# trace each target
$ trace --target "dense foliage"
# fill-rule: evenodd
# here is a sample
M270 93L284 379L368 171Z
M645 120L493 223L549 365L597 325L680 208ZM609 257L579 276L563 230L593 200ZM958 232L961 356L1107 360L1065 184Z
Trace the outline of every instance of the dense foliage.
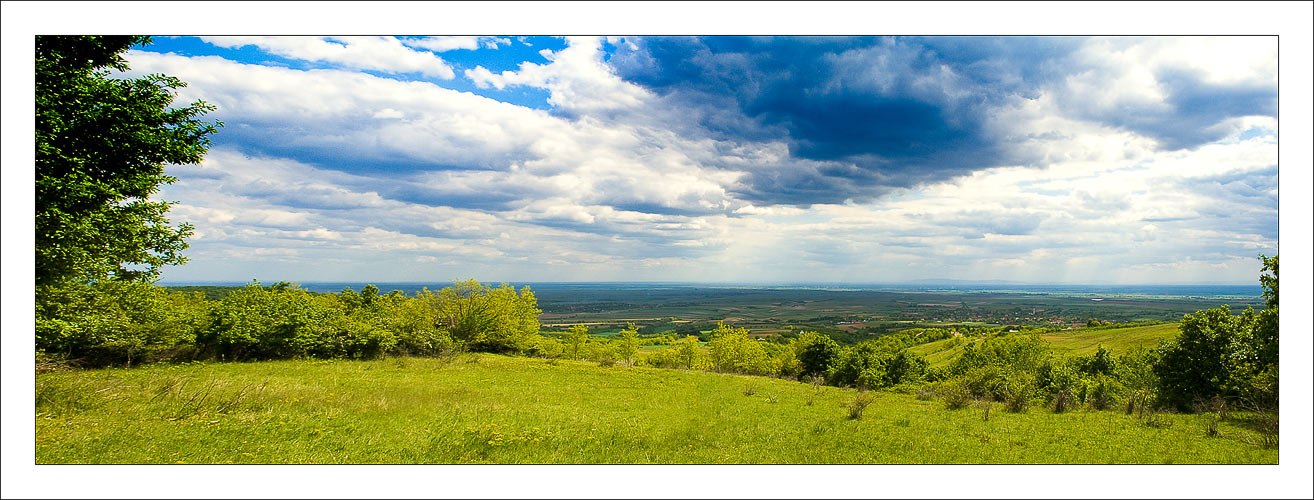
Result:
M1267 308L1259 312L1249 309L1235 316L1227 305L1186 315L1180 323L1180 335L1152 349L1139 349L1116 355L1100 346L1094 354L1055 358L1036 332L1023 327L1019 332L1006 327L967 340L962 353L943 370L932 370L928 378L941 380L937 387L950 407L961 407L968 398L1009 403L1008 408L1021 411L1037 400L1060 412L1082 405L1104 410L1125 403L1128 411L1147 405L1190 411L1223 405L1256 409L1272 409L1278 406L1278 348L1277 257L1260 257L1263 264L1261 279ZM1116 326L1100 325L1102 329Z
M104 279L153 281L162 265L181 264L191 226L184 224L173 228L165 217L170 203L148 199L163 184L176 180L164 174L165 164L198 164L210 145L209 137L222 124L202 122L200 116L215 108L199 100L184 107L172 107L176 89L186 85L178 79L162 75L148 75L137 79L110 78L111 70L126 71L129 67L120 54L133 45L150 43L149 37L123 36L37 36L35 70L35 230L36 284L39 288L69 281L91 281Z
M837 386L873 389L926 386L921 392L939 395L951 409L964 407L972 400L1002 403L1013 412L1041 405L1060 412L1083 407L1095 409L1161 407L1193 412L1206 404L1226 404L1265 409L1277 407L1277 325L1276 258L1266 259L1263 280L1268 309L1235 315L1225 306L1185 316L1178 336L1154 348L1115 353L1101 346L1086 356L1057 356L1040 334L1049 330L1028 327L964 328L962 332L919 328L843 346L824 334L807 330L791 337L755 335L745 328L719 323L701 337L643 336L632 322L611 337L591 334L587 325L577 324L562 332L540 332L535 294L527 288L492 287L470 280L434 292L426 289L409 298L398 291L382 295L372 284L357 292L349 288L338 294L315 294L285 282L263 287L256 281L217 300L208 300L200 293L174 292L142 283L109 281L53 287L37 302L37 344L39 355L97 365L187 359L373 358L392 355L437 355L464 350L587 360L605 365L626 364L811 380ZM942 367L934 368L910 347L955 334L950 341L962 347L961 354Z
M372 284L357 292L349 288L338 294L315 294L284 281L267 287L255 281L217 301L206 300L202 294L175 292L138 282L106 281L50 287L37 298L36 346L39 356L90 365L125 364L141 361L206 359L239 360L306 358L372 358L390 355L433 355L464 349L489 352L530 353L541 348L534 296L527 288L518 292L506 285L496 289L468 280L434 293L426 289L409 298L396 291L382 296Z

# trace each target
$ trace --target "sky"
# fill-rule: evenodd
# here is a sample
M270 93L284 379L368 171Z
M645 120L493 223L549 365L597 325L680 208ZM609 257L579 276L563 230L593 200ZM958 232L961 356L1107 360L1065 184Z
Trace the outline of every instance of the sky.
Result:
M186 265L164 270L163 280L436 281L470 278L511 281L899 282L922 279L1089 283L1251 283L1257 278L1259 254L1275 254L1278 241L1277 37L744 37L740 36L596 37L165 36L127 53L131 77L163 72L189 82L176 102L203 100L218 107L208 117L224 122L204 163L168 168L178 181L161 189L157 198L175 202L170 219L195 225Z

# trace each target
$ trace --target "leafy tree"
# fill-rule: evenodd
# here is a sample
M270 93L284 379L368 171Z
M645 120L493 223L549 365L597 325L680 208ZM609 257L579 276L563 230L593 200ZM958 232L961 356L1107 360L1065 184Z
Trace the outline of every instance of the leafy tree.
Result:
M791 340L799 363L799 378L802 379L809 376L822 376L830 369L832 363L837 356L840 350L839 344L826 335L815 332L808 331Z
M582 324L571 325L567 335L567 343L571 346L573 359L580 359L580 351L589 338L589 334L587 326Z
M1236 343L1236 338L1242 331L1253 329L1257 318L1251 309L1240 315L1232 315L1228 306L1224 305L1218 308L1200 311L1194 314L1186 315L1180 323L1180 333L1177 338L1163 343L1159 349L1162 353L1155 371L1160 380L1160 394L1164 402L1183 410L1190 410L1195 401L1206 400L1223 393L1229 381L1228 359Z
M621 330L619 335L621 338L618 348L618 353L621 358L628 362L633 362L634 358L638 351L638 330L633 322L627 322L627 328Z
M498 288L491 288L471 279L440 290L434 303L438 325L449 333L453 339L465 343L472 350L492 352L522 352L532 348L537 342L539 327L537 316L541 311L537 308L535 295L527 286L522 288L518 295L515 289L506 283Z
M699 345L699 338L693 335L689 335L677 341L669 350L674 352L676 365L692 369L698 369L703 368L706 363L704 354Z
M149 36L37 36L35 71L35 230L36 286L41 287L68 282L85 282L105 279L153 281L162 266L181 264L186 260L181 254L192 227L186 223L172 228L165 216L170 203L150 200L160 186L176 179L164 174L165 164L198 164L211 143L209 137L223 124L203 122L199 117L216 108L199 100L183 107L171 107L178 88L187 85L176 78L157 74L134 79L110 78L111 70L125 71L129 68L121 54L131 46L150 43Z
M1179 337L1162 344L1159 349L1160 354L1154 365L1154 371L1160 382L1159 395L1163 402L1183 410L1191 409L1196 402L1221 397L1238 401L1252 407L1276 408L1278 392L1278 256L1268 257L1260 255L1262 266L1260 279L1267 308L1257 314L1251 307L1239 315L1232 315L1227 305L1185 316L1181 323Z

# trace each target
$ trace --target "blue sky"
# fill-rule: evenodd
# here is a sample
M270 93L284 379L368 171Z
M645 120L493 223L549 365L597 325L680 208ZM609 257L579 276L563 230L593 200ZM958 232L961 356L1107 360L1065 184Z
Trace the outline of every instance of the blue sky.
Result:
M128 54L132 75L167 73L190 83L179 100L203 99L219 107L211 116L226 123L203 165L170 168L178 179L157 197L176 202L171 218L196 225L187 265L166 270L164 280L438 281L470 277L494 281L763 281L894 282L930 278L1070 282L1157 283L1253 283L1258 270L1255 255L1277 252L1277 38L1273 37L296 37L163 37Z

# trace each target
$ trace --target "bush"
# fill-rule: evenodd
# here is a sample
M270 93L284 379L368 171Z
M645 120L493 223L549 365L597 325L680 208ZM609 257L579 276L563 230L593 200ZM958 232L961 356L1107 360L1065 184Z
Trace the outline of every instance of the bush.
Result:
M898 338L883 337L877 340L864 342L841 349L827 376L827 383L837 386L858 386L870 389L878 389L906 383L917 383L926 379L927 363L922 357L907 350L904 343Z
M760 341L748 337L748 330L743 328L734 328L718 323L708 344L709 358L712 367L715 371L759 375L775 374L777 366Z
M829 370L840 350L840 346L827 335L809 331L802 334L795 338L790 340L789 346L798 362L799 370L796 374L801 381L807 377L823 375Z
M100 282L90 285L72 285L38 288L36 293L35 338L37 354L77 362L85 367L171 360L193 359L197 354L195 347L196 332L208 327L210 306L200 294L184 294L137 282Z
M1104 410L1112 408L1117 405L1117 403L1124 391L1123 386L1116 380L1111 377L1100 375L1091 380L1084 381L1084 390L1085 400L1094 410Z
M1033 375L1024 373L1016 373L1009 377L1004 393L1004 401L1007 411L1015 413L1021 413L1026 411L1030 404L1031 399L1035 394L1037 390Z
M971 392L963 382L959 381L952 381L940 385L936 392L942 399L946 409L953 410L961 409L967 407L972 400Z
M960 379L972 398L996 401L1003 401L1008 383L1007 373L999 366L989 365L972 369L958 378Z
M871 393L864 391L858 391L848 405L848 418L854 420L861 419L866 407L868 407L875 399Z
M473 280L466 280L442 289L436 294L422 298L436 308L436 323L455 339L464 343L470 350L482 352L511 353L524 353L536 344L539 330L538 315L541 311L537 308L535 294L526 286L518 292L505 282L500 288L492 288Z

